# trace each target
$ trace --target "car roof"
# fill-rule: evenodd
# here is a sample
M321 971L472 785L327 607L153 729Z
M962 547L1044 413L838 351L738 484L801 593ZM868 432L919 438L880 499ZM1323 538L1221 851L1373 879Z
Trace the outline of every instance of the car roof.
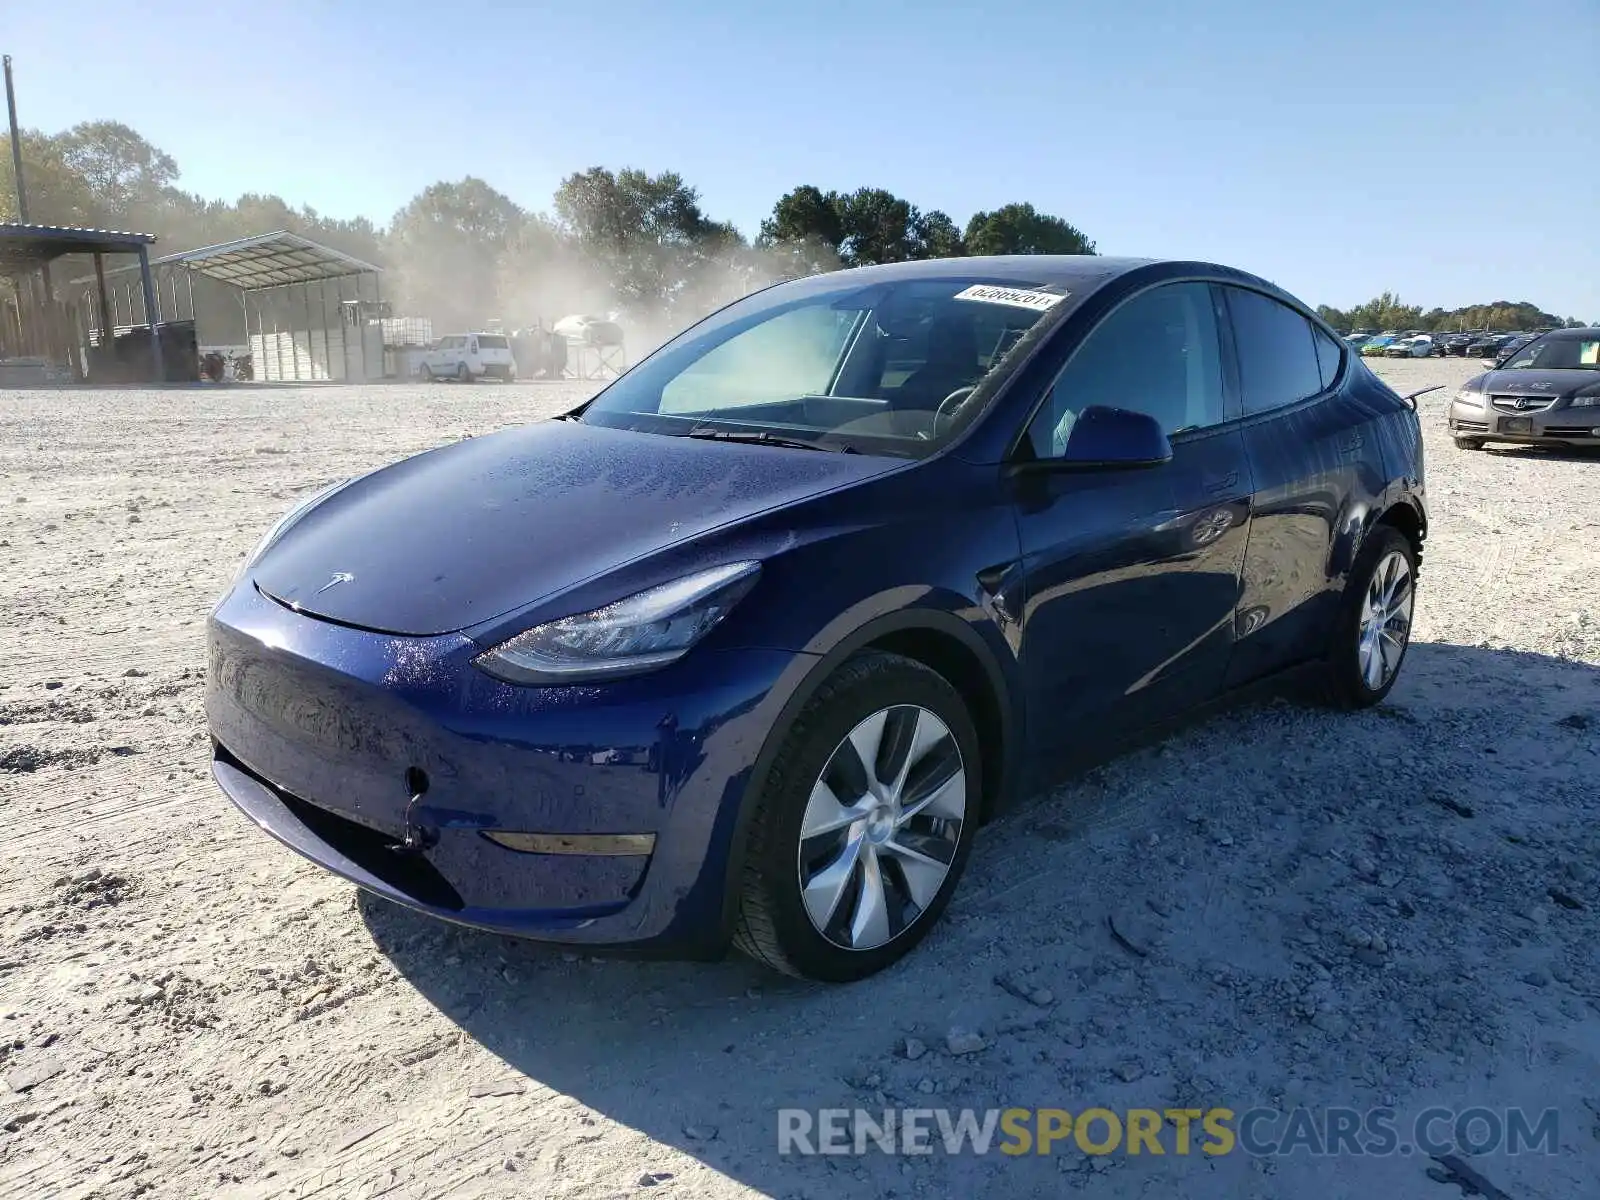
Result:
M954 274L991 276L1000 280L1023 282L1069 282L1095 278L1110 278L1164 260L1143 258L1090 255L1016 255L970 256L903 261L854 268L831 273L832 277L858 279L862 282L944 277Z
M1086 255L1023 255L971 256L905 261L846 269L810 276L790 283L814 285L824 282L830 287L842 282L857 285L955 277L985 279L1036 287L1058 286L1076 294L1080 300L1117 278L1143 268L1162 266L1174 268L1182 273L1208 276L1263 290L1297 304L1302 303L1274 283L1239 269L1219 264L1184 259Z

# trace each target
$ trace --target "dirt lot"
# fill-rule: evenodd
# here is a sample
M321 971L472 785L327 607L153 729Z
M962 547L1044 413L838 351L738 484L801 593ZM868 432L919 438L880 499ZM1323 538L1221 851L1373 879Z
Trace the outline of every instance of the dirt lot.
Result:
M203 618L242 554L277 513L312 487L449 440L560 410L574 392L534 386L0 392L0 1088L0 1196L51 1196L966 1196L1394 1197L1454 1200L1464 1189L1429 1178L1426 1156L1177 1155L1089 1158L1068 1144L1052 1156L779 1158L776 1109L835 1107L1396 1107L1403 1121L1429 1105L1559 1108L1559 1152L1474 1159L1475 1169L1514 1200L1600 1195L1600 459L1514 451L1457 452L1443 435L1442 392L1424 400L1434 527L1423 569L1416 639L1402 682L1380 710L1342 717L1278 701L1214 719L1030 804L984 833L948 919L907 963L863 985L825 990L776 979L739 959L708 965L600 961L447 928L362 896L248 827L210 782L201 703ZM1458 360L1385 364L1400 389L1462 381L1478 367ZM976 1032L981 1049L951 1054L951 1031Z

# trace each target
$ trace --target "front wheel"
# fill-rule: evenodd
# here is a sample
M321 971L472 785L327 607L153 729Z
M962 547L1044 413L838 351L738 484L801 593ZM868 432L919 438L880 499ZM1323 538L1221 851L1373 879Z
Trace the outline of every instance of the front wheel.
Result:
M1393 526L1381 525L1372 529L1356 560L1343 595L1325 669L1328 698L1335 707L1350 709L1369 707L1383 701L1396 682L1409 645L1415 597L1416 554L1409 539Z
M1479 439L1467 437L1455 437L1453 440L1457 449L1472 451L1482 450L1484 446L1484 442Z
M974 725L960 694L942 676L916 661L883 652L853 658L823 684L787 733L749 818L734 943L746 954L785 974L837 983L864 978L893 963L914 947L934 924L957 886L978 821L981 793L980 752Z
M456 375L457 381L463 383L470 382L470 372L468 366L463 362L458 364Z

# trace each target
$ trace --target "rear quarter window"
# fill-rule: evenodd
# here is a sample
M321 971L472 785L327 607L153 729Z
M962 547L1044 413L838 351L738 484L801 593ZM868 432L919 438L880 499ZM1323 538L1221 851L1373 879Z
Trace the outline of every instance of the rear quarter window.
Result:
M1262 293L1231 287L1226 289L1238 357L1243 410L1246 415L1274 410L1318 394L1324 385L1311 323L1295 310Z
M1321 382L1324 388L1331 387L1339 373L1342 359L1342 351L1338 342L1324 331L1316 326L1312 326Z

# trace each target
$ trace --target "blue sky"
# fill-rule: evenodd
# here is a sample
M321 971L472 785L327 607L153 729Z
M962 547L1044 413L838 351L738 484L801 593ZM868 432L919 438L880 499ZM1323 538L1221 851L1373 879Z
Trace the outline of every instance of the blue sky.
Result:
M700 191L707 212L752 233L779 194L800 182L841 189L879 185L964 223L974 211L1021 199L1073 221L1106 252L1204 258L1254 270L1312 302L1350 306L1388 287L1425 306L1517 299L1600 322L1600 0L1399 0L1319 5L1247 0L1043 0L955 5L933 1L593 0L555 5L356 0L161 0L146 5L11 3L0 36L15 60L23 125L53 130L102 116L127 122L178 159L186 188L212 197L271 191L331 214L386 219L428 182L478 174L528 208L545 211L562 176L593 165L677 170Z

